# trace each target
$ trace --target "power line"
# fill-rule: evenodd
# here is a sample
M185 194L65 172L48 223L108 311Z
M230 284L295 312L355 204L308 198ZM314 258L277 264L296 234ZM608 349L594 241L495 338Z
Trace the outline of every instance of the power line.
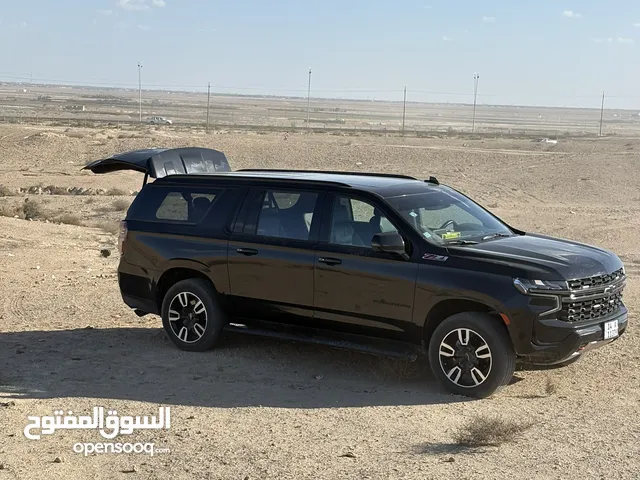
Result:
M309 97L309 88L284 88L256 87L201 84L161 83L145 82L145 91L157 89L193 89L197 92L226 91L230 93L241 92L254 92L258 95L276 95L280 93L287 95L306 93ZM40 77L32 77L30 73L20 75L0 72L0 82L23 81L27 83L55 84L81 87L138 89L140 96L141 86L140 78L138 83L109 82L102 80L89 79L81 80ZM402 93L404 89L359 89L355 88L333 89L313 89L317 96L332 94L393 94ZM457 92L421 89L411 89L411 93L438 96L485 98L498 98L499 94L483 93ZM546 100L590 99L594 101L600 100L600 95L547 95ZM607 99L628 100L638 100L640 96L635 95L607 95Z

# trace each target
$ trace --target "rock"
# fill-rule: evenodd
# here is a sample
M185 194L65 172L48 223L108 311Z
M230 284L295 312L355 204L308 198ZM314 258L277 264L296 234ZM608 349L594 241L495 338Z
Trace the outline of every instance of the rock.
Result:
M453 457L449 457L443 461L449 463L453 463L455 462L455 458Z
M63 463L64 461L63 457L62 457L59 456L54 459L54 463Z
M138 471L136 466L134 464L131 468L122 470L122 473L136 473Z
M315 374L314 379L319 380L321 380L325 377L322 375L316 375Z
M101 249L101 251L100 252L102 257L109 257L111 253L109 249Z
M0 470L2 470L6 469L6 467L4 463L0 463Z
M84 328L88 330L95 329L95 326L91 325L88 325Z
M0 406L4 407L15 406L15 401L10 401L6 402L0 402Z
M356 458L356 455L352 452L346 452L346 453L339 456L340 457L352 458Z

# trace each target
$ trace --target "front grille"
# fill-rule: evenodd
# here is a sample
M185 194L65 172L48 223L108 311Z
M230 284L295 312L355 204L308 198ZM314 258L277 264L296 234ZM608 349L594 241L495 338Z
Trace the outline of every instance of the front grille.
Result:
M610 296L582 301L576 301L569 303L564 303L562 308L558 314L558 319L569 322L573 322L596 319L607 316L617 311L622 305L622 290Z
M620 269L610 274L600 275L579 279L570 280L566 283L568 283L569 289L573 290L580 289L591 288L599 286L604 286L613 282L623 277L623 269Z
M562 307L558 314L557 318L564 321L575 322L592 320L608 316L614 313L623 306L622 298L625 281L623 268L612 273L567 281L570 291L570 295L561 295Z

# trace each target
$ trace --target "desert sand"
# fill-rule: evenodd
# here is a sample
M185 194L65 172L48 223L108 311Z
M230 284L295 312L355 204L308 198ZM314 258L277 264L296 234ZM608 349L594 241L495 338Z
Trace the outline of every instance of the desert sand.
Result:
M112 128L94 129L0 124L0 211L0 255L0 479L148 478L153 479L294 479L558 478L636 479L640 470L640 338L635 323L640 300L640 139L632 137L562 139L555 145L517 139L443 136L416 138L291 134L268 134ZM404 173L424 178L431 175L471 196L510 224L520 228L590 243L615 251L625 262L629 281L623 298L631 313L629 330L617 341L560 370L517 370L513 383L489 399L476 401L447 394L434 380L424 359L412 364L293 342L228 335L220 348L198 355L177 350L164 336L158 316L138 317L121 302L116 278L117 256L115 228L142 181L142 175L127 172L100 176L80 170L88 161L118 152L152 146L205 146L225 151L233 169L246 167L355 170ZM29 415L43 416L61 408L87 415L97 405L128 415L152 415L161 406L171 406L171 429L138 431L127 441L152 443L171 452L154 455L106 454L86 456L72 452L74 443L103 441L96 431L66 430L31 441L22 434ZM465 450L453 444L454 433L464 422L481 415L497 415L505 419L532 422L533 426L511 441L500 445ZM24 218L26 198L32 221ZM109 248L111 255L103 258L100 250Z

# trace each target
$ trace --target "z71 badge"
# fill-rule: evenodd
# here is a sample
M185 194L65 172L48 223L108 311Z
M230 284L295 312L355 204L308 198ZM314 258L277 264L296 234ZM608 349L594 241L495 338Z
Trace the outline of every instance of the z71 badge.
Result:
M424 254L422 258L424 260L430 260L435 261L444 262L448 260L448 256L439 255L433 254Z

